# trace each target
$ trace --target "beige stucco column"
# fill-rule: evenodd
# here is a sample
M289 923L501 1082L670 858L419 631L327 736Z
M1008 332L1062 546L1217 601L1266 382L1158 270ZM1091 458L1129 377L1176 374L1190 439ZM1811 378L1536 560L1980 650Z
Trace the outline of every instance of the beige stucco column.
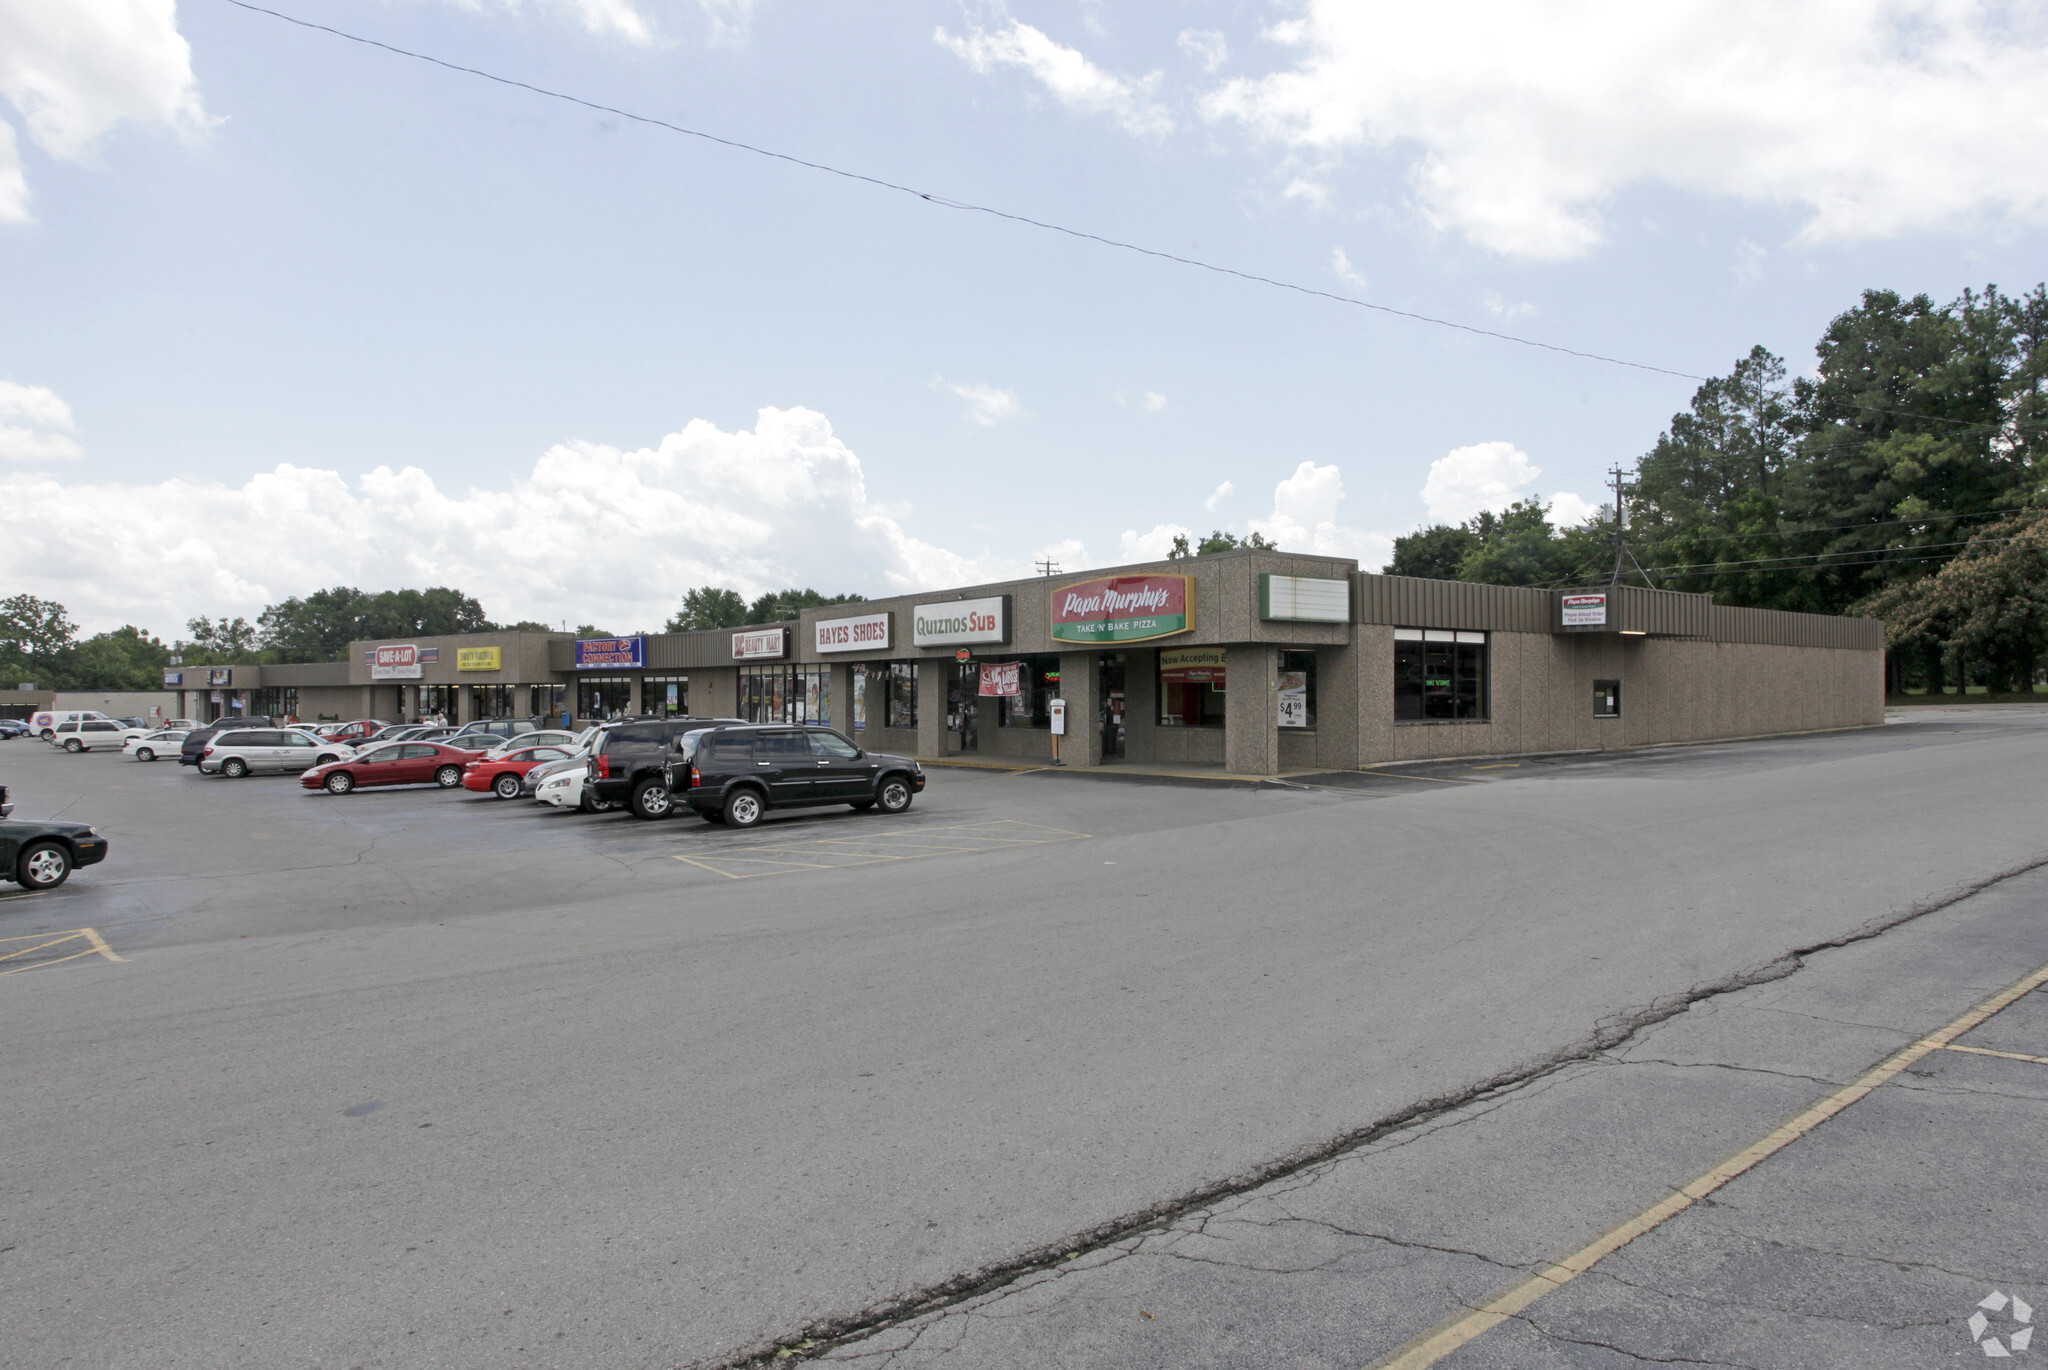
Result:
M831 727L849 737L853 737L853 673L850 663L836 662L827 666L829 698L826 702L826 719Z
M917 687L917 756L937 759L948 754L947 716L948 690L954 661L947 658L927 658L918 660Z
M1102 727L1100 715L1100 652L1092 649L1084 652L1065 652L1060 655L1060 697L1066 700L1066 733L1060 740L1060 756L1067 765L1100 765L1102 760Z
M1278 649L1265 645L1228 646L1226 658L1227 685L1225 711L1225 768L1232 773L1252 775L1274 774L1279 769L1278 750L1277 699Z

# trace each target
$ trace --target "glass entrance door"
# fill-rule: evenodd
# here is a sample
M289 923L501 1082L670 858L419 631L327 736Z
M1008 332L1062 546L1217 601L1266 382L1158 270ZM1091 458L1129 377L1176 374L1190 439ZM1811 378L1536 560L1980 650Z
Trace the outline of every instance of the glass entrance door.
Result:
M978 751L978 706L980 679L979 663L968 661L957 663L954 683L949 700L950 710L949 725L957 732L959 752Z
M1101 737L1101 756L1104 761L1123 759L1126 754L1126 682L1124 654L1111 652L1101 654L1098 668L1099 688L1099 722Z

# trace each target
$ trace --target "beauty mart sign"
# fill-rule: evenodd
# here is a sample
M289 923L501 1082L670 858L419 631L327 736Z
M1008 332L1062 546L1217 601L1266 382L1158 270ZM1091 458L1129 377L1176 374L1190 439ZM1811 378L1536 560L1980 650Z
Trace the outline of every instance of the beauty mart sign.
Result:
M765 660L778 660L787 656L788 629L778 628L742 631L733 633L731 639L731 654L734 661Z
M1173 575L1108 577L1055 589L1051 596L1050 635L1054 640L1084 644L1110 644L1142 641L1187 632L1192 628L1194 589L1192 577Z
M944 601L913 606L913 646L952 646L1007 643L1010 639L1010 600L1007 595L979 599Z
M820 620L815 623L815 650L820 654L860 651L887 651L891 642L891 614L886 612L831 620Z

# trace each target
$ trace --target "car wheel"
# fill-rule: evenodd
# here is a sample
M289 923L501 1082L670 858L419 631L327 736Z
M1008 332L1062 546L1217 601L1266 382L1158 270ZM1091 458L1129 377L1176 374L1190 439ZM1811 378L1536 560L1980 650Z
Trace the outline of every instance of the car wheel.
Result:
M726 825L737 828L749 828L760 823L765 814L766 806L763 796L755 789L745 788L736 791L728 797L722 809Z
M71 861L68 851L60 844L52 842L32 844L21 855L17 864L17 880L23 887L33 890L49 890L60 886L67 879L71 869Z
M634 790L630 803L631 810L637 817L650 820L667 818L673 814L675 802L665 783L657 780L648 780L643 782Z
M73 738L65 741L63 749L69 753L77 754L84 750L83 744L79 739Z
M913 793L907 781L900 776L888 776L882 783L877 798L878 805L886 813L895 814L903 812L912 804Z
M221 768L221 773L228 778L241 778L249 774L249 766L240 758L231 757L223 762Z
M454 788L460 786L462 777L460 768L453 765L448 765L439 768L435 773L435 783L442 788Z
M505 773L497 777L492 786L493 791L500 799L507 800L517 799L521 792L521 781L519 776L511 773Z
M135 755L137 760L145 762L150 762L155 759L155 755L152 749L146 747L138 749Z
M54 731L50 729L43 729L39 735L44 742L50 742L54 736Z
M316 757L315 766L332 764L342 759L336 754L324 754Z
M336 795L347 794L355 788L355 782L352 775L345 771L330 772L324 779L323 786L329 793Z

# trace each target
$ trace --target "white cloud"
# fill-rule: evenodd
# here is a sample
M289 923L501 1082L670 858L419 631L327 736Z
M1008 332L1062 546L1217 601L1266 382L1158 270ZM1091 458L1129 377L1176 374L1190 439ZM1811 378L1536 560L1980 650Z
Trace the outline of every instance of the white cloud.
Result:
M1157 73L1137 80L1123 79L1096 66L1077 50L1062 46L1032 26L1013 20L993 32L977 28L965 38L954 38L942 27L935 30L934 41L953 52L980 74L1001 66L1019 67L1031 74L1065 107L1076 112L1109 116L1130 133L1148 136L1164 135L1175 127L1171 115L1151 97L1160 79Z
M715 46L738 46L744 44L749 36L754 12L759 6L762 0L697 0L709 26L711 43Z
M981 426L990 427L1004 420L1021 415L1024 411L1018 395L1013 391L984 384L967 384L948 382L941 377L934 380L934 388L957 396L967 403L966 417Z
M1292 475L1275 485L1274 510L1268 518L1251 520L1249 527L1275 543L1281 550L1357 559L1367 570L1382 567L1392 553L1392 538L1382 534L1350 528L1339 522L1339 506L1346 497L1338 465L1317 466L1313 461L1302 461Z
M1368 283L1366 277L1355 269L1345 249L1340 245L1333 248L1331 270L1345 284L1362 291L1366 289Z
M1172 523L1160 523L1144 534L1130 529L1120 535L1119 562L1128 563L1163 560L1168 557L1176 537L1185 537L1191 547L1199 540L1188 527Z
M0 460L68 459L83 456L83 449L69 436L76 428L69 405L47 387L0 381Z
M1204 502L1204 508L1213 514L1223 500L1233 493L1234 487L1232 482L1226 480L1218 485L1211 494Z
M162 126L189 136L207 123L190 63L190 46L177 30L174 0L0 0L0 92L19 114L31 140L51 156L75 162L87 161L97 140L123 122ZM0 125L0 222L25 222L30 219L28 188L12 126Z
M726 584L749 595L798 584L877 595L1029 574L1029 568L990 554L961 555L908 535L900 511L870 502L860 461L816 411L767 408L751 431L725 432L699 419L652 447L629 451L588 441L557 444L504 489L442 490L422 469L377 467L351 486L336 472L284 464L235 486L179 477L148 485L64 481L47 471L0 471L0 583L64 602L89 629L131 621L166 633L196 613L256 615L267 603L337 583L372 589L448 584L476 595L497 619L593 621L623 629L660 623L689 585ZM89 518L49 517L59 507L91 510Z
M1582 255L1604 239L1602 210L1623 188L1643 182L1803 211L1808 241L1870 240L2007 218L2027 225L2048 221L2048 20L2042 8L1952 0L1811 0L1672 0L1653 6L1594 0L1538 5L1492 0L1456 6L1302 0L1298 17L1271 26L1265 37L1296 50L1294 65L1265 77L1232 79L1208 94L1202 108L1211 119L1236 121L1288 151L1284 174L1315 185L1345 156L1361 150L1414 151L1409 180L1420 209L1431 223L1497 252L1553 261Z
M1167 398L1162 393L1150 390L1146 390L1143 394L1140 401L1140 406L1145 412L1154 413L1162 411L1168 404Z
M1536 307L1532 302L1524 301L1511 303L1497 293L1489 292L1484 297L1482 302L1487 311L1506 324L1511 324L1519 318L1536 313Z
M1228 60L1228 49L1225 35L1219 31L1190 29L1180 32L1177 41L1182 52L1200 64L1205 73L1212 74L1218 71Z
M1460 524L1483 510L1499 511L1535 493L1532 488L1541 471L1525 453L1507 441L1491 441L1458 448L1432 463L1421 494L1434 522ZM1554 526L1573 526L1596 514L1602 506L1565 491L1547 501Z

